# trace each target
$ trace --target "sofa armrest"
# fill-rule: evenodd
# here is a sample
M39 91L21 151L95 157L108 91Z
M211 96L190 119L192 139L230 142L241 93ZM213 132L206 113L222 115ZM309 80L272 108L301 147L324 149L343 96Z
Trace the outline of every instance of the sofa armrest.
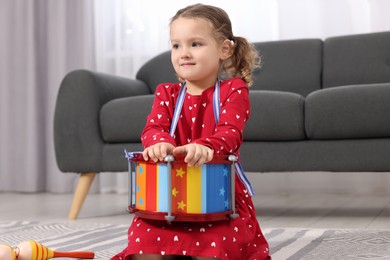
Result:
M139 95L150 94L150 90L143 81L131 79L84 70L75 70L66 75L61 84L57 98L54 116L54 142L57 164L60 170L64 172L100 172L102 169L103 142L99 125L99 115L101 107L109 101L118 98Z

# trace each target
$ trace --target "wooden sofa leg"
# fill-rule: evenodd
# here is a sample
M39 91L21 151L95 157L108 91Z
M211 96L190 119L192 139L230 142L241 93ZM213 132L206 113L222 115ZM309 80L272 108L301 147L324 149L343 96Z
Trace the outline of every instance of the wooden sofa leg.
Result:
M88 193L94 179L96 175L96 173L81 173L78 182L74 195L71 207L69 212L68 217L69 220L73 220L77 219L79 213L86 197Z

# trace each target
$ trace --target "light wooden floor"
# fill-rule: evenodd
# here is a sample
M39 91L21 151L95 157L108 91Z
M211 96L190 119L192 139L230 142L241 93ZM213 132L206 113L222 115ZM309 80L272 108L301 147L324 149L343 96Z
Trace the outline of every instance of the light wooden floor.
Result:
M322 194L308 193L309 194L257 195L253 198L257 211L259 221L262 228L290 227L295 228L329 228L390 229L390 197L377 195ZM53 221L65 221L72 198L71 194L27 193L0 193L0 221L26 220ZM82 221L119 224L126 224L130 223L132 216L126 212L127 198L126 194L89 194L87 198L77 221Z

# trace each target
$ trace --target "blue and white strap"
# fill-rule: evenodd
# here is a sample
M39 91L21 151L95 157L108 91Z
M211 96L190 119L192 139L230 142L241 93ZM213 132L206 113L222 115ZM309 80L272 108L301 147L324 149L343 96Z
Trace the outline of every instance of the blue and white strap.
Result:
M180 90L175 108L174 115L172 121L170 132L170 134L173 138L183 105L186 92L185 81ZM213 105L214 117L217 125L219 120L220 114L220 80L218 79L216 83L214 92L213 97ZM250 182L247 178L240 162L236 162L235 165L236 172L240 180L244 184L250 196L254 196L254 192Z
M213 97L213 106L214 116L216 124L217 125L219 120L220 114L220 80L218 79L216 83L214 92Z
M185 82L183 82L182 85L181 89L180 89L177 101L175 108L173 117L171 125L170 134L173 138L176 128L181 112L184 101L185 96L186 92Z
M254 195L254 192L252 186L250 182L246 176L244 171L240 162L237 161L235 164L235 169L238 176L241 182L243 183L247 190L251 197L252 196Z
M142 154L142 152L129 152L125 149L124 148L125 158L130 162L132 158L136 157L138 155Z

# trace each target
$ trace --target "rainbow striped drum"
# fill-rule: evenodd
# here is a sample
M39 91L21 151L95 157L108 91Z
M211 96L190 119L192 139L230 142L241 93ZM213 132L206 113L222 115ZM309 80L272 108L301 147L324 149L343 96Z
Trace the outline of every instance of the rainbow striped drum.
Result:
M188 167L184 161L184 157L179 157L167 156L164 161L156 163L143 160L142 153L127 153L127 157L129 161L129 203L128 210L140 217L149 219L173 221L214 221L237 217L238 216L235 212L234 189L234 164L238 157L232 155L223 157L216 157L210 162L199 167Z

